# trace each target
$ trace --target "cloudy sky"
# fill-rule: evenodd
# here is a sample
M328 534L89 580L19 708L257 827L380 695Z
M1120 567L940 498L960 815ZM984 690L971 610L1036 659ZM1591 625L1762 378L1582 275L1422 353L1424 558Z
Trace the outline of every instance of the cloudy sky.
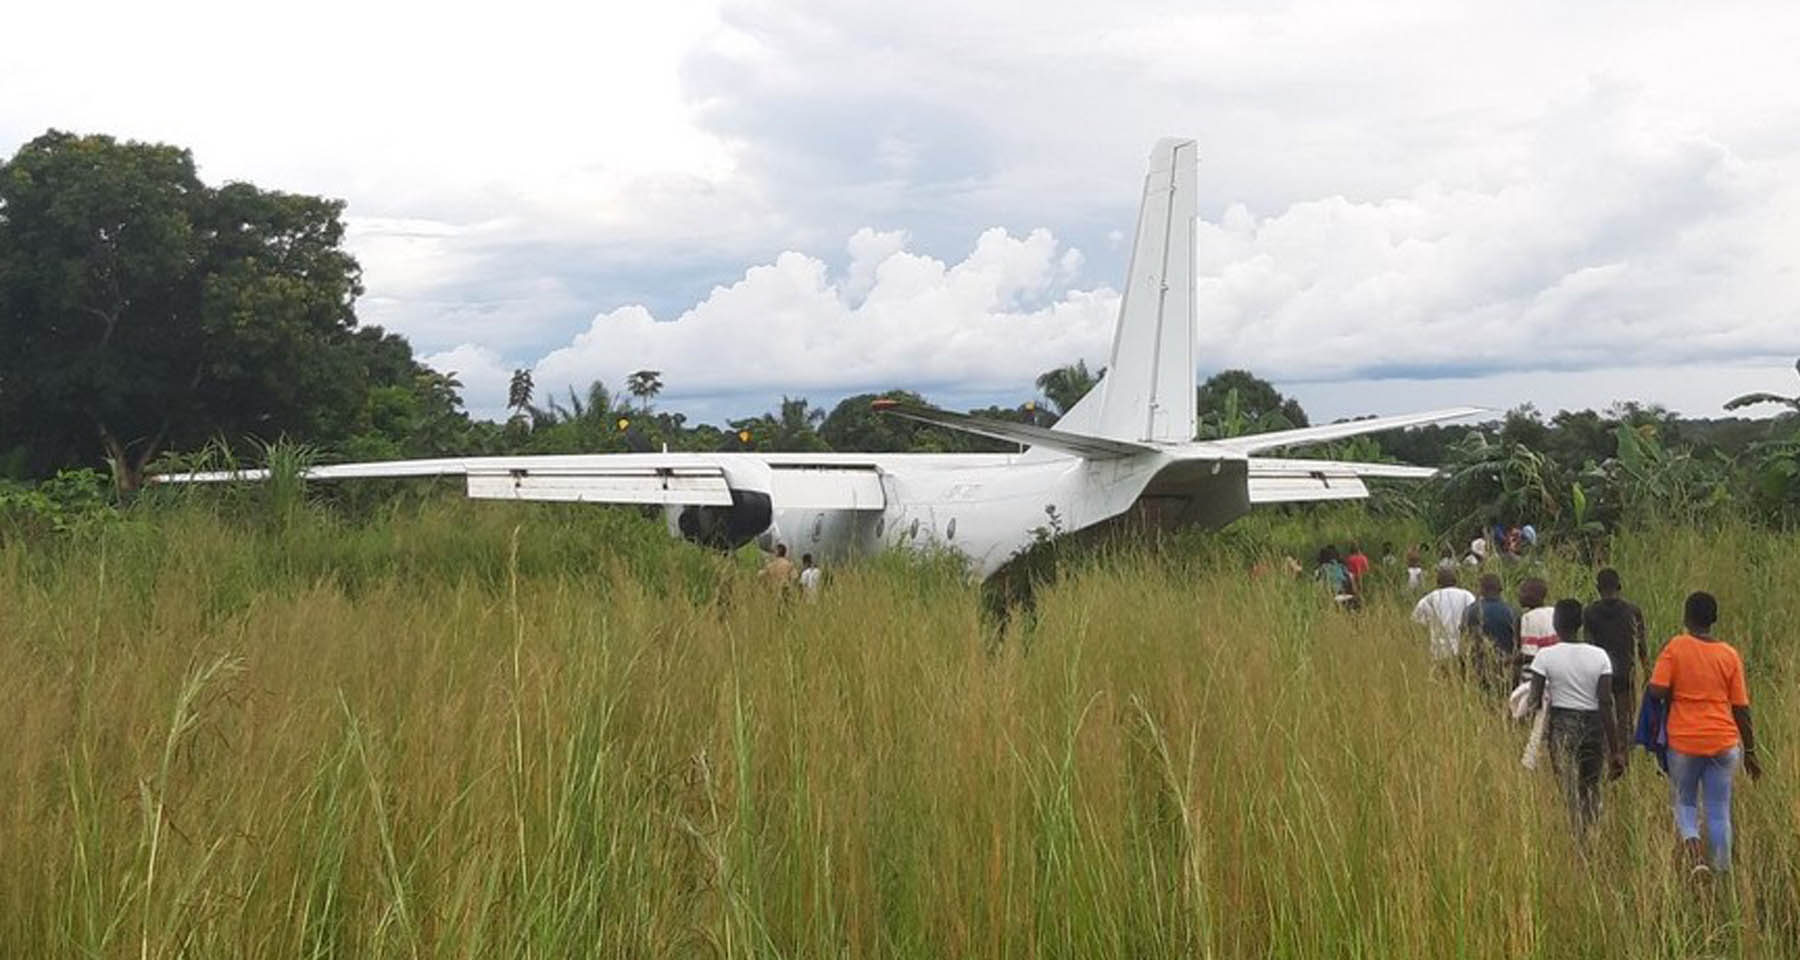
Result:
M191 146L206 178L343 197L367 289L359 316L406 334L431 364L459 373L473 411L497 414L511 369L533 367L540 392L656 367L668 385L662 402L712 420L766 409L784 392L828 403L851 392L903 385L948 403L1020 402L1040 371L1081 357L1098 364L1108 345L1146 153L1160 135L1200 142L1199 290L1202 373L1242 365L1274 380L1325 418L1459 402L1558 409L1644 398L1702 415L1743 389L1794 388L1800 319L1800 8L1792 3L1537 2L1116 2L1065 12L1037 2L775 3L400 4L326 1L280 8L231 2L32 4L7 12L8 52L0 61L0 154L52 126Z

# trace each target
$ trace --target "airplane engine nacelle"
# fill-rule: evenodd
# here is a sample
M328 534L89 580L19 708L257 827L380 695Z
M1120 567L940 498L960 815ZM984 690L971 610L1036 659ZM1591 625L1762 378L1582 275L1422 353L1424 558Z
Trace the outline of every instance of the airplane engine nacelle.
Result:
M690 542L722 550L732 550L752 541L769 529L773 523L772 473L764 463L747 462L732 465L724 470L731 500L731 506L687 505L670 509L671 532Z

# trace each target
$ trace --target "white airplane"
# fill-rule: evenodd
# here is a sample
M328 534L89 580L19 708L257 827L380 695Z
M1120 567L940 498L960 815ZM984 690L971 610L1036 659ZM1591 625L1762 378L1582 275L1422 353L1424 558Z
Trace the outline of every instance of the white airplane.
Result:
M672 536L727 550L755 541L836 560L892 549L935 547L961 552L976 575L986 579L1043 536L1073 533L1131 516L1162 526L1223 526L1260 504L1364 498L1364 478L1429 479L1436 470L1413 466L1263 457L1268 451L1480 414L1481 408L1463 407L1196 443L1194 235L1197 154L1195 141L1164 139L1153 149L1128 274L1105 376L1050 429L880 401L892 414L1022 445L1016 454L937 454L641 453L444 458L318 466L307 471L308 480L450 476L465 477L469 498L661 505ZM266 470L162 475L162 482L213 482L266 479Z

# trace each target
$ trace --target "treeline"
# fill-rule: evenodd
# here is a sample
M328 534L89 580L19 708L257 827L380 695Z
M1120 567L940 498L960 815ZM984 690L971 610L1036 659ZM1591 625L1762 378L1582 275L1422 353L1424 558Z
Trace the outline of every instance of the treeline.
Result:
M230 183L215 188L199 181L191 153L176 147L49 131L0 164L0 483L0 498L23 499L21 483L104 466L117 490L133 491L156 463L208 447L243 450L281 438L304 444L325 461L460 455L678 450L977 452L1009 449L1010 445L874 412L877 396L927 402L905 389L847 397L828 411L800 397L784 397L777 409L712 426L656 404L664 386L660 371L638 370L616 391L601 383L540 397L528 370L514 373L504 422L474 419L464 409L461 383L418 362L405 338L356 321L361 269L344 247L343 202ZM1728 406L1777 405L1789 413L1777 419L1682 420L1653 405L1543 415L1527 405L1489 424L1436 426L1355 439L1296 454L1446 466L1445 478L1434 486L1382 488L1376 507L1428 516L1440 527L1525 518L1575 537L1593 537L1637 517L1693 516L1721 508L1748 508L1758 517L1788 523L1800 513L1800 398L1755 393ZM1231 369L1198 388L1199 438L1227 437L1309 425L1302 406L1250 372ZM1036 379L1038 397L970 413L1049 426L1105 376L1080 362L1048 371ZM93 481L66 478L33 494L73 496L91 500Z

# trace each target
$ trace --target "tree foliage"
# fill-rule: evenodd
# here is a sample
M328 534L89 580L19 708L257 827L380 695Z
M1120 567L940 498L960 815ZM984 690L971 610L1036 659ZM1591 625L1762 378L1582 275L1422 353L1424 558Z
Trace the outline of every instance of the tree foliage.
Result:
M627 379L627 392L640 400L642 412L648 414L650 407L650 403L661 391L664 385L661 379L661 372L656 370L643 369L631 373Z
M1051 412L1058 418L1065 415L1089 392L1096 386L1104 375L1104 369L1097 374L1089 372L1084 359L1073 364L1062 366L1040 374L1034 384L1048 401Z
M214 189L199 181L191 154L180 148L51 131L26 144L0 167L0 448L28 448L33 472L107 461L123 489L135 488L146 465L167 447L192 447L215 435L270 438L289 433L340 446L383 416L395 397L370 397L378 388L421 389L418 406L431 407L435 385L417 381L422 372L403 341L357 325L352 303L361 291L359 266L343 248L342 202L231 183Z
M1197 388L1196 405L1200 422L1201 438L1216 438L1304 427L1310 425L1306 412L1297 400L1285 396L1268 381L1242 369L1230 369L1211 376Z

